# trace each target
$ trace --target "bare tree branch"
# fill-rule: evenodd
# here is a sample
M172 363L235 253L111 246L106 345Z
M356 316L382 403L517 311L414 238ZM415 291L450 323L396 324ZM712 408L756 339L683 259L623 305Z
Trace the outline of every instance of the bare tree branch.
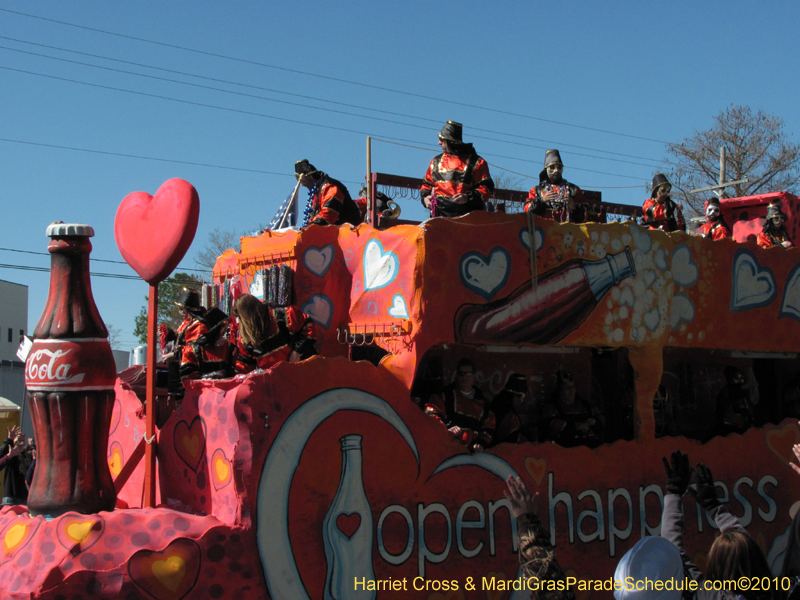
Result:
M666 161L667 174L676 189L673 193L674 199L680 202L691 212L702 214L705 195L690 194L688 190L717 184L719 176L719 147L726 147L726 179L730 181L749 177L749 183L732 185L735 196L744 196L783 190L794 192L800 179L800 144L793 143L785 130L783 119L749 107L732 105L714 117L714 126L676 144L669 144L667 150L675 159Z

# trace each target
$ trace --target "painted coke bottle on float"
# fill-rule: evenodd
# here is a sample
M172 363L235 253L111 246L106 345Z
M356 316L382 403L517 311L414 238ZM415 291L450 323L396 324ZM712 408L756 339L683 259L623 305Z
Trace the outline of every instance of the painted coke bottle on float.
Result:
M613 287L623 280L636 274L634 261L630 250L627 246L623 252L595 261L572 259L545 273L538 281L536 290L530 281L521 285L507 297L483 305L475 304L464 304L455 315L455 340L465 343L530 343L542 345L554 344L578 327L594 309L602 297Z
M91 226L80 224L54 223L47 228L51 258L50 286L46 305L33 334L34 341L26 363L25 375L28 403L37 443L37 463L28 498L28 508L33 515L55 516L71 511L87 514L114 509L116 502L116 493L106 459L109 429L113 406L116 369L108 338L108 332L99 314L92 295L89 271L90 238L95 234Z
M323 524L323 538L327 563L327 573L323 600L347 600L357 598L361 600L375 600L376 590L354 589L354 580L370 581L375 579L372 558L372 512L365 493L362 477L362 466L361 435L353 434L341 437L342 469L339 487Z

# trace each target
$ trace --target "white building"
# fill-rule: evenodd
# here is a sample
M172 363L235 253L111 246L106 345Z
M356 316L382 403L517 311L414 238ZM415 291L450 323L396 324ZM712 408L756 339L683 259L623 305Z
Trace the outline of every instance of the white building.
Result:
M0 280L0 396L5 397L21 407L24 401L24 363L15 355L20 343L20 336L27 334L28 310L28 286Z

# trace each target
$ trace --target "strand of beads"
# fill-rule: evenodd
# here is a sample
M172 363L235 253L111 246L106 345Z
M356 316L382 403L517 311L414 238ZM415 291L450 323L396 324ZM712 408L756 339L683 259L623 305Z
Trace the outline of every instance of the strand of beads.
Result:
M313 188L309 190L308 195L306 206L304 210L304 216L303 227L307 226L309 221L313 206L313 199L316 193L319 181L315 183Z

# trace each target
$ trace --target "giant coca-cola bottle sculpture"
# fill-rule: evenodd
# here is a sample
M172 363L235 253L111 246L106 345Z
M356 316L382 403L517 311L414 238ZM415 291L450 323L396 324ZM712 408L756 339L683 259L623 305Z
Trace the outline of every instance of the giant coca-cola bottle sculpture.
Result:
M26 365L27 399L37 443L37 463L28 498L28 508L32 514L54 516L70 511L90 513L114 509L116 502L116 493L106 459L109 429L113 405L116 370L106 328L99 314L92 295L89 271L90 237L95 234L89 225L54 223L47 228L51 258L51 276L47 303L33 334L34 340Z
M455 317L455 341L467 343L529 343L543 345L556 343L579 326L594 309L600 300L612 287L628 277L635 276L635 264L630 250L627 246L624 251L596 261L572 259L547 272L539 279L537 288L533 287L530 281L521 285L507 297L483 305L466 304L459 308Z

